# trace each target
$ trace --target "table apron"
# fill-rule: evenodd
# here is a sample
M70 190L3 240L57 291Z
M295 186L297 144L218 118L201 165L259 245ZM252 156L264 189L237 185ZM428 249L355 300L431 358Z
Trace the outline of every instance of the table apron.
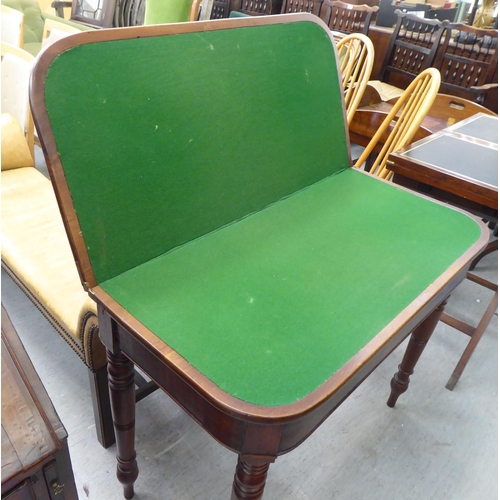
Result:
M117 319L112 317L103 305L98 306L101 339L108 349L114 352L120 351L150 377L178 404L214 438L227 448L237 453L259 457L274 457L286 453L296 447L308 437L362 382L432 311L444 301L465 276L467 268L464 268L416 313L389 339L371 355L353 372L345 376L345 380L326 397L312 404L310 408L296 415L280 415L280 407L270 409L266 417L266 409L260 407L262 416L249 415L244 413L226 409L194 386L185 379L156 352L142 342L140 336L126 330Z

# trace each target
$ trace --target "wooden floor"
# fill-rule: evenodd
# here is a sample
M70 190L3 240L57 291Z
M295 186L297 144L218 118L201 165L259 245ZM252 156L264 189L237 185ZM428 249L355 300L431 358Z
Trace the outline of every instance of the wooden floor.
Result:
M264 498L270 500L397 500L433 499L454 500L493 500L498 498L498 323L496 314L453 393L445 389L445 385L467 342L467 336L440 323L417 367L408 392L401 397L394 410L384 404L389 393L389 382L401 359L404 345L399 347L306 442L271 466ZM69 434L69 445L80 499L113 500L122 498L120 486L115 478L115 447L103 450L96 441L86 368L6 274L2 272L2 300ZM136 484L136 500L212 500L229 499L236 457L211 438L164 394L158 391L138 404L136 425L137 433L136 445L140 474ZM447 311L466 321L477 322L493 293L469 282L464 282L451 297ZM477 274L497 281L497 253L484 259L477 267Z

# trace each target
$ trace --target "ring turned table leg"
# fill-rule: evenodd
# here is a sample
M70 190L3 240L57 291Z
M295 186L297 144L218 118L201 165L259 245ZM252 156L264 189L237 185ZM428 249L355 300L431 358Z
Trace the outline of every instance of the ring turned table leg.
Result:
M391 394L386 404L390 407L394 407L399 396L407 390L410 382L410 377L413 373L414 368L437 324L447 302L447 298L412 332L411 337L402 361L398 368L398 372L396 373L391 381Z
M135 450L135 403L134 364L120 351L116 354L107 349L109 387L117 449L117 477L124 489L124 498L131 499L134 495L134 483L138 476L138 469Z
M231 500L261 500L265 486L268 471L271 461L243 458L239 456L234 478Z

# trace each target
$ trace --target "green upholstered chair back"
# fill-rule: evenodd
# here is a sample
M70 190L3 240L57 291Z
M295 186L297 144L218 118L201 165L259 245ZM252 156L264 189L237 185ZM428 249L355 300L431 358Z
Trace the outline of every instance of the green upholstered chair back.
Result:
M36 0L1 0L2 4L17 10L24 14L24 40L23 49L35 56L38 54L42 47L42 42L45 20L50 19L55 20L60 23L68 25L83 31L95 29L89 26L49 14L45 12L41 12L40 6Z
M189 18L192 0L146 0L144 24L147 25L167 23L184 22L188 21Z
M343 99L340 90L334 40L320 19L308 14L260 18L247 18L83 33L55 43L43 53L34 70L31 93L35 121L83 281L93 286L257 211L350 166Z

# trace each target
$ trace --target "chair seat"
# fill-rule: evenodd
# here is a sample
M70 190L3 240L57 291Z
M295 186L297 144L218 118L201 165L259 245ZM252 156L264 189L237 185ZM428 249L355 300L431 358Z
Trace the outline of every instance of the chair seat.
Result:
M3 171L1 183L2 237L2 263L6 270L36 304L65 338L89 366L97 367L105 365L105 357L104 348L97 337L93 341L95 345L89 346L87 337L90 328L96 324L96 305L88 296L82 287L56 200L52 186L49 180L33 167L27 167Z
M376 91L380 97L380 101L386 102L396 98L397 99L404 93L404 89L399 88L390 84L377 80L370 80L367 85Z
M244 401L265 406L285 405L304 397L322 384L380 332L460 256L479 236L480 229L474 221L461 214L389 185L361 172L348 169L300 191L254 214L186 244L102 283L101 287L124 308L224 391ZM436 249L440 247L439 258L435 259Z

